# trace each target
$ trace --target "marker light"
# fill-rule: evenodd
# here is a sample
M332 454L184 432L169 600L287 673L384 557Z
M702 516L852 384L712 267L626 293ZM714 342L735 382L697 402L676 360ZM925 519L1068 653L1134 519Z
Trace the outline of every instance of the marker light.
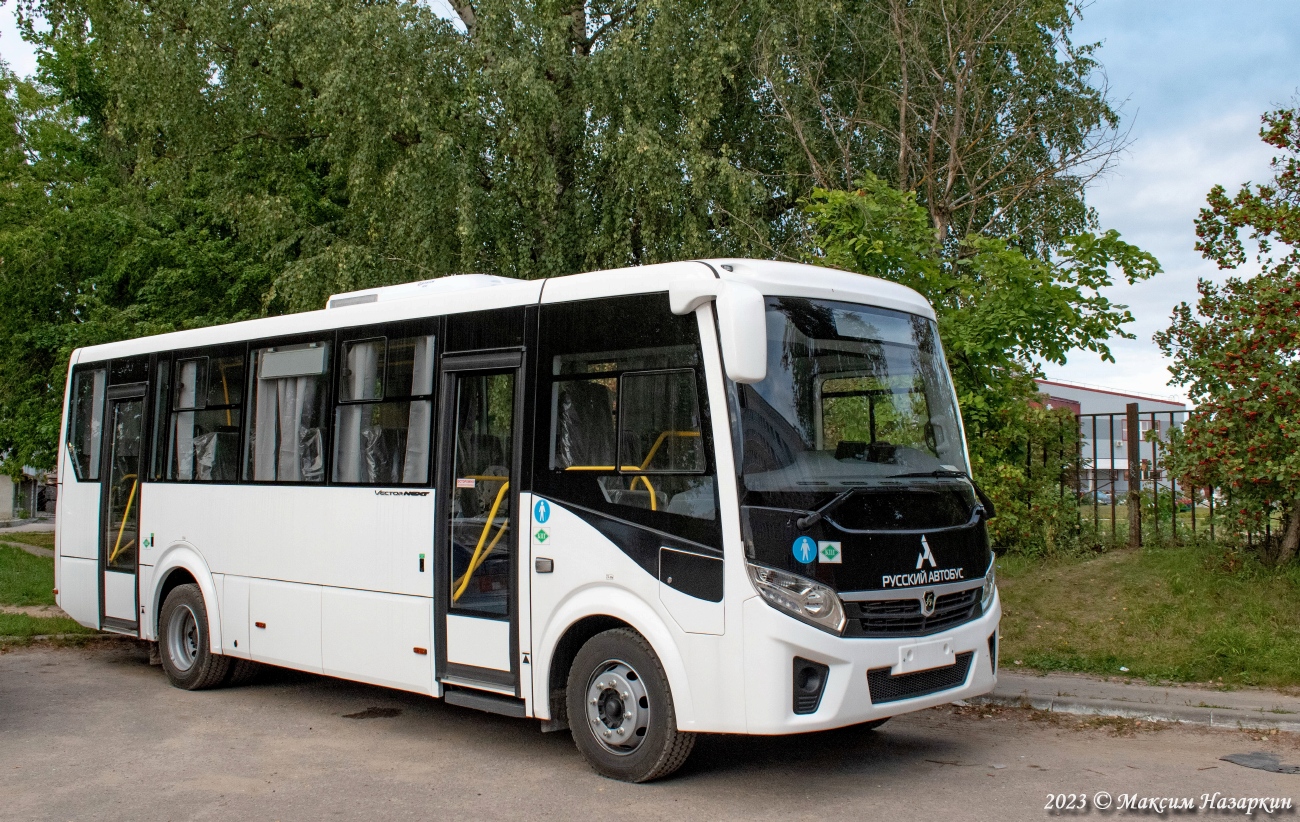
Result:
M982 590L981 603L981 613L987 613L996 592L995 575L995 557L990 563L989 567L986 573Z
M770 605L812 625L836 634L842 631L846 620L840 599L832 589L805 577L763 566L748 564L747 567L751 581L757 591Z

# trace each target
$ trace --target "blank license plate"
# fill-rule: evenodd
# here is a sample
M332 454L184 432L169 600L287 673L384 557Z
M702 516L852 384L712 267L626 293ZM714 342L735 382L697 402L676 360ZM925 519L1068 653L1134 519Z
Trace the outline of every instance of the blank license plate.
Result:
M890 673L897 675L943 667L955 664L955 653L951 642L942 640L899 647L899 662Z

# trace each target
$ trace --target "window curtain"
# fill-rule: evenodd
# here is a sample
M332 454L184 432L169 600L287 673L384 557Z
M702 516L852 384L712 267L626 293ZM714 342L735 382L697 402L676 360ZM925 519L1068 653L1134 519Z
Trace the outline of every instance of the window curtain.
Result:
M176 413L174 423L174 441L173 452L176 463L175 479L183 481L193 481L194 477L196 446L194 434L195 424L195 411L189 410ZM193 360L180 363L177 378L178 382L176 406L180 408L194 408L197 400L198 361Z
M382 431L373 421L373 404L346 404L339 406L338 415L336 481L353 483L374 482L379 468L374 450L383 443ZM376 385L379 378L378 369L384 340L374 340L351 345L348 349L345 366L348 372L349 397L368 397L368 387Z
M425 483L428 477L432 402L417 402L410 403L407 440L402 483ZM428 395L432 393L433 374L432 361L434 337L425 335L416 341L413 369L412 395Z
M254 481L319 482L324 478L323 435L318 422L323 405L324 381L319 375L265 379L258 378L253 451L253 477Z

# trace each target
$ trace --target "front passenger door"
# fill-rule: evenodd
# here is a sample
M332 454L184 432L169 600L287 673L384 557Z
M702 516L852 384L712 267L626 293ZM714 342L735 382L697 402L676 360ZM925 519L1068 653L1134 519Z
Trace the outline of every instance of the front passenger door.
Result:
M522 355L516 351L448 357L444 360L438 511L437 596L441 641L437 643L440 677L516 694L518 666L516 589L517 511L520 442L519 413L520 401L519 370Z

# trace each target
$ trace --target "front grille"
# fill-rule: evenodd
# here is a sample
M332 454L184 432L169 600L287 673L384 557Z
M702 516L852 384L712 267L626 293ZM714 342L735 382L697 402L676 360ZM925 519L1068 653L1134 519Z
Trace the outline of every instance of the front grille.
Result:
M893 676L888 667L869 670L867 674L871 702L875 705L924 696L959 687L965 683L974 652L965 652L957 655L955 664L940 668Z
M921 613L920 589L917 598L844 602L848 621L844 635L859 637L923 636L946 630L979 617L981 588L977 587L936 597L935 611L929 617Z

